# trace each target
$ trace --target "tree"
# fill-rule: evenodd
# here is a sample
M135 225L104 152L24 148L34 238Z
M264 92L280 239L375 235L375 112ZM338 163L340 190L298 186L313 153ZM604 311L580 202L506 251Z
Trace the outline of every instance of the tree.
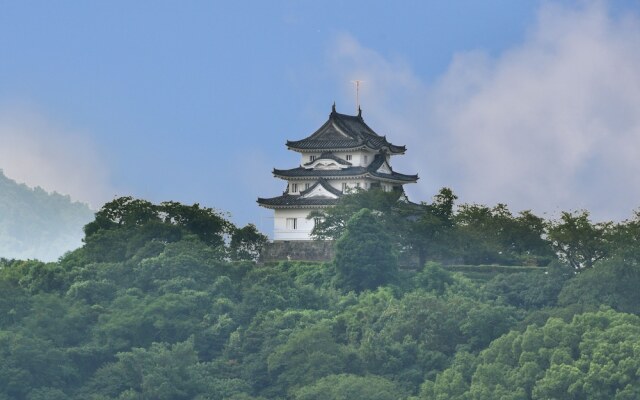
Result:
M230 248L233 259L240 260L257 260L261 250L268 241L268 238L257 230L256 226L252 224L249 224L244 227L234 229L231 238Z
M4 395L8 399L25 399L30 390L44 388L64 388L66 384L74 384L78 374L66 353L47 340L9 331L0 331L0 399Z
M402 391L392 382L382 377L373 375L365 376L361 376L346 374L331 375L321 379L311 385L303 387L295 392L293 398L296 400L340 400L344 399L355 400L395 400L403 397Z
M619 313L609 309L597 312L576 315L569 324L558 318L551 318L542 326L531 325L523 332L512 331L494 341L476 357L467 355L464 362L455 361L451 367L423 385L420 399L603 399L637 399L640 385L640 350L637 345L640 329L640 318L634 315Z
M378 216L368 209L363 209L358 212L347 222L344 233L336 243L335 263L337 272L336 278L339 285L347 290L354 290L358 292L369 289L373 289L394 280L397 270L397 262L393 252L390 236L379 221Z
M331 334L331 327L327 320L290 335L287 342L277 347L268 358L268 370L274 376L284 392L312 383L318 379L328 375L344 372L347 366L347 360L349 353L345 347L336 343Z
M210 208L200 207L197 203L190 206L171 201L155 205L145 200L135 199L131 197L121 197L105 204L96 214L95 220L85 226L85 242L86 254L91 261L123 261L136 256L143 258L157 255L162 249L162 244L180 241L184 235L196 235L200 241L211 247L225 248L226 240L235 229L234 225L225 219L221 214Z
M612 254L621 258L640 261L640 210L638 210L634 213L634 217L614 226L612 230L611 241L612 239Z
M368 190L357 190L341 197L336 205L327 209L310 213L309 218L319 218L319 222L314 227L312 234L314 238L324 240L330 239L335 240L339 239L343 234L349 220L353 216L362 209L366 208L370 210L380 212L378 218L389 230L392 225L392 222L397 220L397 215L394 211L399 202L400 192L386 192L380 189L374 188Z
M584 210L577 213L563 212L560 219L551 223L548 228L548 236L552 244L553 248L561 259L571 265L575 270L581 271L588 268L592 268L595 262L608 256L611 249L610 241L612 236L613 225L611 222L595 223L591 222L588 211Z
M640 314L640 292L638 288L640 284L640 261L617 257L607 260L600 261L596 267L583 271L564 286L558 297L560 305L565 306L576 304L595 308L605 304L619 311L631 313Z
M152 220L159 221L159 217L157 209L153 204L145 200L135 199L130 196L124 196L113 200L104 204L102 208L95 214L95 220L89 223L84 227L85 235L87 239L101 230L113 229L117 227L142 225Z
M428 291L432 291L441 295L445 292L446 288L454 282L454 279L451 273L445 269L440 264L433 262L427 262L422 271L417 274L413 279L419 287Z
M541 265L550 263L553 255L547 241L543 238L545 226L544 221L529 211L524 211L515 216L511 213L506 205L499 204L492 208L483 205L469 204L462 204L455 217L456 223L456 244L459 248L460 254L466 264L489 264L498 263L510 265L525 264Z
M197 203L190 206L171 201L171 202L162 202L158 208L164 223L180 226L190 233L197 235L200 240L209 245L214 247L223 245L225 241L225 236L233 232L235 227L221 215L212 208L202 207Z
M523 309L533 309L547 307L556 305L559 294L567 280L574 276L574 271L567 265L558 261L554 261L545 270L541 269L536 272L531 272L509 273L499 274L494 277L486 284L485 289L486 294L493 298L499 298L508 304Z
M436 196L431 204L423 203L419 205L408 203L400 203L399 209L401 221L407 228L400 230L404 237L403 242L408 244L418 256L418 267L422 268L427 260L441 259L448 255L450 246L452 230L454 226L454 212L453 207L457 196L448 188L442 188Z
M85 389L86 398L92 395L101 395L108 399L142 399L175 400L201 398L221 400L236 394L242 393L249 389L246 383L238 379L224 379L210 376L207 364L199 362L192 340L171 345L160 343L154 343L148 349L136 348L129 352L117 353L117 361L106 365L96 372L90 383Z

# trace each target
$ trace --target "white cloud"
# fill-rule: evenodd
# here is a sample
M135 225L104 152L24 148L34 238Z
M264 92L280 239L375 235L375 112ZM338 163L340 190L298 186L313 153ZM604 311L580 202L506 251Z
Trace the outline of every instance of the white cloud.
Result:
M396 61L391 61L361 46L349 37L339 38L340 50L333 58L333 65L340 74L361 74L370 80L373 100L367 107L376 119L375 127L384 126L394 141L408 144L407 163L398 165L419 170L423 179L414 194L434 193L441 185L451 186L465 202L492 204L503 201L516 210L531 209L540 212L587 208L598 218L619 219L630 216L632 210L640 206L640 53L640 23L634 15L611 16L604 3L595 2L572 8L549 4L541 7L536 23L522 43L494 57L480 50L455 54L447 71L430 88L409 67ZM389 104L402 98L404 105Z
M70 196L74 200L88 203L92 207L97 208L114 194L108 183L108 175L106 165L102 162L98 151L85 133L71 131L33 111L20 107L0 108L0 167L7 177L32 187L39 186L48 191L53 191Z

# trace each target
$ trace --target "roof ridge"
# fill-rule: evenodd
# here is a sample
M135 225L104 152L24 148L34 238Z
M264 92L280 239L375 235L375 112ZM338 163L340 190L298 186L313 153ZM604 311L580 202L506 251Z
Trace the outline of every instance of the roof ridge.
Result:
M303 139L295 141L287 140L286 144L288 148L306 151L331 149L334 150L349 149L363 146L367 146L374 150L378 150L382 147L388 148L391 152L396 154L405 152L407 147L395 145L387 141L386 136L382 136L377 133L366 123L362 117L361 112L357 115L352 115L337 113L334 105L328 119L321 126L310 135Z

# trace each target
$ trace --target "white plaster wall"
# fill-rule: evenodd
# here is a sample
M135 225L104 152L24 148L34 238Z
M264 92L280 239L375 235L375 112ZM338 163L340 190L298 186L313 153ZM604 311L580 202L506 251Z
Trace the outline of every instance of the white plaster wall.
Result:
M359 151L339 152L341 151L333 153L339 157L346 161L346 155L348 154L352 155L352 160L349 161L355 166L366 166L372 162L376 153L364 150L357 150ZM300 166L304 166L304 164L310 162L310 156L320 157L321 153L301 153L301 159ZM365 154L368 157L366 163L364 158Z
M300 210L280 209L276 209L274 213L274 240L311 240L311 232L314 226L314 220L305 219L312 210L308 209ZM286 222L287 218L297 218L297 230L287 229Z
M300 192L305 190L304 182L298 181L289 181L288 186L288 193L291 194L299 194ZM297 190L295 191L293 190L294 186L294 184L297 184Z
M321 153L301 153L301 159L300 166L305 166L303 165L311 161L310 157L314 155L317 159L319 157Z
M288 186L288 193L293 195L297 195L309 188L307 186L307 184L310 188L314 183L315 185L316 180L301 180L299 181L289 181ZM293 191L293 184L297 184L297 191Z
M346 155L347 154L353 154L352 163L355 166L361 166L365 167L369 165L373 160L374 159L375 153L367 151L357 151L359 152L350 153L345 153L345 157ZM367 156L367 160L365 162L365 156Z

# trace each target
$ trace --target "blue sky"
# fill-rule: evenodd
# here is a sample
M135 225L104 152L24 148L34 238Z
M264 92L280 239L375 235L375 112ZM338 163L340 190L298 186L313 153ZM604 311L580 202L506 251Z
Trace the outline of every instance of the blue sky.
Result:
M201 204L229 212L237 224L253 222L269 232L269 211L256 207L255 198L279 195L285 184L271 176L271 169L294 167L299 157L284 147L285 140L306 137L324 122L335 100L339 112L352 113L355 107L352 79L363 79L361 101L364 118L375 130L409 149L406 155L393 160L397 171L420 174L420 182L407 190L414 201L429 200L441 186L451 186L463 201L488 204L507 203L514 211L529 209L552 216L560 210L588 208L599 218L627 218L640 204L640 117L635 115L640 105L640 6L636 1L561 2L497 1L347 1L184 1L92 2L0 1L0 157L0 168L15 180L68 194L95 207L117 195L133 195L154 201L173 200Z

